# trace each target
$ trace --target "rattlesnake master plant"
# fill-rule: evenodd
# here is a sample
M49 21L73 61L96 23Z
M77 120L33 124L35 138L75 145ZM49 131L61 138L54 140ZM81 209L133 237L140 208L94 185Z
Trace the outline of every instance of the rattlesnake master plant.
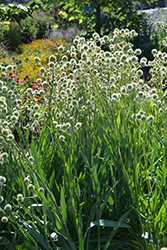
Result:
M69 50L62 46L58 47L59 55L50 55L48 63L49 69L41 65L40 76L36 79L41 88L39 90L27 87L24 93L18 91L19 85L14 80L10 80L8 68L4 67L1 76L1 93L0 100L1 110L0 145L3 150L1 157L2 168L0 174L5 175L5 179L1 178L6 185L1 191L1 209L0 216L3 227L11 225L11 229L16 231L14 240L16 244L21 236L25 244L35 249L87 249L118 249L147 249L151 250L166 244L166 240L164 218L166 218L166 164L165 160L166 144L166 94L162 92L160 79L164 77L163 73L155 80L157 67L159 72L166 70L165 60L162 60L166 55L154 50L155 59L150 63L146 58L137 59L141 53L140 49L133 50L133 46L129 40L138 34L134 31L116 29L111 40L106 36L100 38L96 32L88 42L82 37L77 36ZM153 78L145 84L142 68L151 64ZM109 47L108 51L103 50L104 43ZM6 211L7 204L11 206L12 210ZM7 237L4 229L3 240ZM16 128L18 133L17 138L15 134Z
M82 116L85 116L85 111L89 116L96 108L94 103L97 96L96 93L97 88L99 92L104 93L109 102L118 102L126 98L127 100L130 95L134 95L134 101L141 105L151 103L155 108L157 103L152 103L154 99L158 101L158 94L153 92L150 87L141 80L143 74L142 67L151 66L150 72L153 78L149 81L149 86L153 85L157 87L164 87L164 83L166 67L165 65L167 56L165 52L161 52L154 49L152 52L154 60L150 62L144 57L139 60L137 56L141 54L141 49L133 50L133 45L129 40L138 35L134 30L130 31L128 29L122 30L114 29L112 40L105 36L101 38L95 32L90 40L86 41L84 37L77 36L74 40L70 50L66 51L63 46L59 46L58 50L60 54L59 59L54 55L50 55L48 65L49 69L43 67L39 68L43 78L37 78L37 82L42 85L43 89L39 90L34 90L31 88L27 88L25 93L28 97L26 102L27 106L26 110L31 128L39 125L40 120L42 121L46 115L47 104L52 112L52 118L56 125L55 129L66 132L66 126L68 133L74 131L77 123L82 123ZM1 89L0 104L1 102L1 144L8 145L13 138L11 132L16 126L21 126L21 119L24 105L21 100L22 96L18 93L16 82L7 75L12 69L11 65L5 67L1 67L2 72L0 81ZM68 122L71 126L67 126L63 121L65 117L75 117L71 124L70 119ZM37 95L43 99L43 105L37 105ZM103 51L102 46L107 43L110 51ZM41 58L35 57L35 62L39 62ZM142 116L142 121L151 121L151 119L145 119ZM97 41L101 45L97 46ZM29 124L25 125L29 128ZM63 134L60 138L64 138Z

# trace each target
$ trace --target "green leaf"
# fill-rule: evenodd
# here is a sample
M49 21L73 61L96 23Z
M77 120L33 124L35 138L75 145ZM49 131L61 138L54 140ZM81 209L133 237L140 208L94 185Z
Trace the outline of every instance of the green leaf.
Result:
M61 187L61 192L60 196L61 194L60 201L61 207L63 219L65 223L67 221L67 217L66 206L64 194L64 187Z
M114 221L109 220L111 221L103 220L98 220L100 221L95 221L91 222L89 227L88 227L84 236L84 243L88 232L91 228L95 226L108 227L121 228L119 227L124 228L130 228L130 226L128 224Z

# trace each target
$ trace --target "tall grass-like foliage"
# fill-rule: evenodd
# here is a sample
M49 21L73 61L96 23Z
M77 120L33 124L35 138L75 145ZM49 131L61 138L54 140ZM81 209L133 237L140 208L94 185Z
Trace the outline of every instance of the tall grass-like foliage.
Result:
M165 80L165 64L166 54L153 50L154 60L148 63L146 58L138 59L139 49L134 50L129 40L138 34L134 31L116 29L112 40L105 36L100 38L96 32L88 42L82 37L76 37L68 53L71 59L67 56L63 46L58 47L59 57L53 55L49 57L49 69L41 67L40 71L42 76L38 79L44 90L34 91L30 88L25 91L28 95L26 104L18 91L16 83L8 78L6 73L10 70L9 66L2 68L0 102L1 108L0 141L2 151L1 155L0 182L1 219L0 226L1 245L7 249L70 249L89 250L124 249L129 250L144 249L155 250L167 245L166 222L167 190L166 186L167 170L167 106L166 93L162 91ZM142 68L149 65L152 69L153 80L146 84L141 78L143 73ZM39 104L35 95L41 95L45 104ZM105 52L101 49L103 44L108 44L110 51ZM22 114L26 110L28 119ZM16 130L18 137L13 138Z

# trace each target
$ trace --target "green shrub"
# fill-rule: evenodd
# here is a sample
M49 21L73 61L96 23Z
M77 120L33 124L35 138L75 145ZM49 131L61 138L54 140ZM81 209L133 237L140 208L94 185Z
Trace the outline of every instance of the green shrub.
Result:
M49 37L49 33L50 34L52 30L52 26L54 23L54 18L47 15L47 14L40 13L34 15L34 18L28 17L20 22L20 26L17 22L11 22L9 25L9 29L7 30L2 30L2 38L3 42L8 41L9 41L9 46L11 51L16 51L16 48L22 43L29 43L35 39L40 39Z
M7 41L9 42L9 46L11 51L15 51L17 46L19 46L21 43L21 36L20 27L18 23L16 22L11 22L9 25L9 30L5 30L4 35L4 41L8 40Z

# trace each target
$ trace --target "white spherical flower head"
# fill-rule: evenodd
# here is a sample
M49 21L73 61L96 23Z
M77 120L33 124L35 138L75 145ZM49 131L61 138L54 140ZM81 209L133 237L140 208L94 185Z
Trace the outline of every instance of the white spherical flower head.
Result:
M43 88L46 89L49 87L49 83L46 81L45 80L42 84Z
M0 80L0 88L4 85L3 81Z
M138 71L136 72L138 76L142 76L143 75L143 71L139 69L140 70L136 70Z
M138 94L139 97L142 98L144 97L144 95L142 91L139 91Z
M49 62L51 62L56 63L57 59L54 55L50 55L52 56L49 56Z
M146 66L146 62L144 61L140 61L140 65L141 67L145 67Z
M138 61L138 57L134 56L131 57L131 62L137 62Z
M141 121L145 121L146 120L146 116L145 115L141 115Z
M65 55L64 55L61 60L64 62L67 62L68 61L68 57Z
M24 198L22 194L18 194L17 196L17 200L20 202L23 202Z
M8 65L6 69L6 71L12 71L13 70L13 66L12 65Z
M126 62L127 56L126 54L125 54L123 54L120 59L120 60L124 62L125 60Z
M4 141L4 137L2 136L0 136L0 143L3 143Z
M71 52L70 56L72 57L76 57L76 53L75 52ZM72 59L71 58L71 60L72 60Z
M127 90L126 86L122 86L120 89L121 93L123 93L123 94L127 92Z
M111 53L108 51L107 50L104 54L104 56L108 58L111 57Z
M78 39L80 44L82 44L86 42L85 38L83 37L79 37Z
M36 81L37 84L39 84L43 81L39 78L37 78Z
M63 46L59 46L58 49L59 54L60 53L64 52L64 47Z
M31 182L30 181L30 180L29 176L28 176L24 178L24 182L27 183Z
M4 200L3 196L0 196L0 202L1 204Z
M7 141L11 141L14 140L14 135L13 134L9 134L7 137Z
M45 93L45 91L41 89L40 91L39 89L39 95L43 96Z
M75 126L76 129L80 129L78 128L82 127L82 123L81 122L77 122Z
M7 103L6 102L5 99L0 98L0 105L3 106Z
M50 68L54 68L55 67L55 63L53 62L49 62L48 65Z
M33 192L35 190L35 186L33 184L29 184L27 188L28 191Z
M35 63L39 63L40 62L40 58L39 57L35 57L34 59Z
M110 87L111 91L115 90L116 89L116 85L115 84L111 84Z
M7 212L11 211L12 210L12 206L10 204L6 204L4 208Z
M152 52L153 57L154 56L157 54L157 50L156 49L152 49L151 54Z
M8 218L5 216L4 215L1 219L2 224L3 223L7 223L8 222Z
M133 85L131 84L127 84L127 88L129 92L130 91L133 89Z
M137 119L141 119L141 114L139 113L136 115Z
M2 72L6 72L6 67L3 67L2 65L1 70Z
M112 83L112 84L116 82L116 80L114 76L111 76L110 79L110 83Z
M5 181L6 183L6 178L2 176L0 176L0 185L4 185Z
M18 112L17 110L13 112L13 116L14 115L18 117L19 117L19 110Z
M140 79L138 82L139 85L143 85L144 83L143 79Z
M152 122L154 121L154 116L151 115L146 118L147 122L151 123Z
M7 78L7 74L4 72L2 72L1 76L3 79Z
M17 116L13 115L11 117L11 121L13 122L17 122L18 118Z
M9 158L8 157L8 153L4 152L2 154L2 158L5 159Z
M93 75L95 75L99 72L98 71L97 69L93 69L92 72Z
M44 188L43 187L39 187L38 192L40 193L44 193Z
M159 99L158 98L158 96L155 92L155 94L152 94L152 98L155 100Z
M85 52L84 51L81 55L81 60L85 61L87 58L87 53Z
M138 55L140 55L142 53L141 48L140 50L139 48L135 50L135 54Z
M29 88L26 90L27 94L32 95L32 90L33 89Z
M115 63L117 63L117 58L115 57L111 57L110 60L110 62L114 64Z
M45 73L46 71L47 70L43 67L40 68L40 73Z
M156 94L157 93L157 89L154 88L150 90L151 95L152 94Z
M60 135L59 138L60 141L64 141L65 139L66 138L62 135Z

